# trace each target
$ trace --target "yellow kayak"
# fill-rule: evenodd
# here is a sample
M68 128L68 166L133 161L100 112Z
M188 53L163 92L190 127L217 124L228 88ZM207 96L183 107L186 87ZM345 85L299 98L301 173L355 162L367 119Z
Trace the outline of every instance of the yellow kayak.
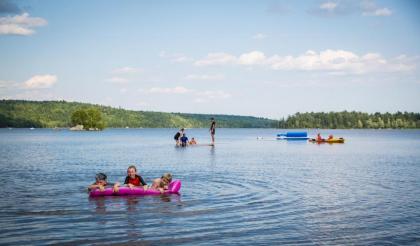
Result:
M312 139L314 138L308 140L311 142L318 143L344 143L345 139L344 141L344 138L337 138L327 139L323 139L320 141L319 141L316 139Z

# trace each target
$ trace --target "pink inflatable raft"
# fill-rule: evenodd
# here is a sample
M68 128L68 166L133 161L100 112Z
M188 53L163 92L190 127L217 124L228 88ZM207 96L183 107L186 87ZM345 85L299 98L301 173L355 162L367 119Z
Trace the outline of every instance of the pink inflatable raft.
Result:
M129 187L123 187L125 186L121 187L120 187L118 192L113 192L113 187L107 188L103 191L101 191L97 189L90 191L90 197L111 196L118 196L139 195L161 195L160 191L152 189L149 189L145 190L142 188L134 188L130 189ZM177 194L179 191L181 187L181 181L179 180L174 180L169 184L168 189L162 194Z

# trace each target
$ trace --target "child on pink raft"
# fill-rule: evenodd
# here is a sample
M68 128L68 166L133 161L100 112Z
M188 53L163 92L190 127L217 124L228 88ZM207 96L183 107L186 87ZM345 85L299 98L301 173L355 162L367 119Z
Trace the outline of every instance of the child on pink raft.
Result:
M168 189L169 184L172 182L172 176L170 173L166 173L160 178L154 179L152 184L151 189L159 190L162 193L164 193L165 190L169 190Z
M100 191L104 191L107 185L108 186L113 186L113 190L114 192L118 192L118 188L119 184L118 182L114 183L108 183L106 174L102 173L98 173L95 177L96 181L88 187L88 191L99 189Z

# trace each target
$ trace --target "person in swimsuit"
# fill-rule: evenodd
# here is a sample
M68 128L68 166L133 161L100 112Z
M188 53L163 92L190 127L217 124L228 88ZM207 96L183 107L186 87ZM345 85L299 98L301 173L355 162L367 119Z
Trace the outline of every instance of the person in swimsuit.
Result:
M147 185L143 178L139 175L137 174L137 170L135 166L133 165L132 165L128 167L127 172L127 176L124 183L125 184L132 189L132 188L137 187L142 187L146 190L147 189Z
M215 118L211 118L211 125L209 130L211 135L211 145L214 145L215 141L215 137L216 123L214 119Z
M174 139L176 142L176 146L179 146L180 144L180 139L184 133L184 128L181 129L175 134Z
M183 147L186 147L188 144L188 138L185 133L184 133L180 139L181 143L182 148Z
M99 189L100 191L104 191L107 186L113 186L113 190L114 192L118 192L119 187L118 189L119 184L118 182L114 183L111 183L107 182L107 175L103 173L97 173L95 177L96 181L88 187L88 191L93 191L91 190Z

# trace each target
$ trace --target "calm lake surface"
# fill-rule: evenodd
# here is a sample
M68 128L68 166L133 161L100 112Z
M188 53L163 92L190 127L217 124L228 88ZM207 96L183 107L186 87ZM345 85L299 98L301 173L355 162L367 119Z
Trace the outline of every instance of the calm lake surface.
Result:
M173 139L176 129L108 129L102 132L71 132L67 130L37 129L0 129L0 178L2 195L0 201L0 245L29 244L140 244L151 245L164 244L215 245L248 244L369 244L373 245L396 244L420 244L420 130L320 130L325 137L329 133L347 138L345 144L316 144L275 140L276 134L283 131L272 129L216 129L216 147L202 146L175 148ZM171 172L176 179L182 180L181 195L130 197L89 198L85 188L94 181L95 173L105 171L110 181L124 181L127 167L134 163L147 183L166 172ZM210 143L208 129L187 129L188 136L196 138L199 143ZM312 137L316 131L309 131Z

